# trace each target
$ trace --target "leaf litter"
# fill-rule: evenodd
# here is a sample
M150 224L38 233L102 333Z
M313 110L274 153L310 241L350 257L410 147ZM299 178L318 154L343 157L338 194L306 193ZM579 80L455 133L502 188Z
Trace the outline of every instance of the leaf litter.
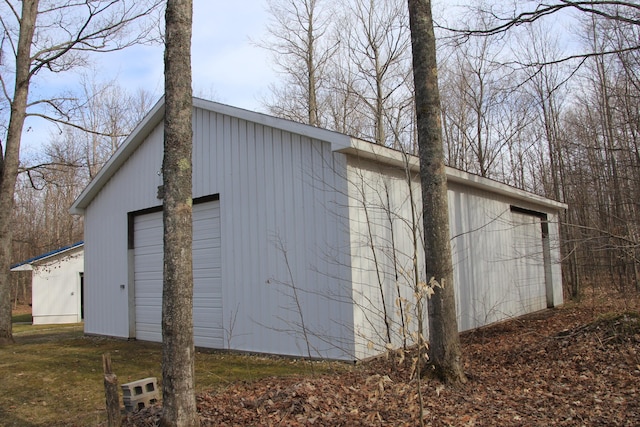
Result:
M567 305L465 333L461 337L467 384L453 388L428 377L420 379L425 426L640 426L640 318L638 311L629 309L629 300L594 297L592 301ZM419 399L416 379L411 368L413 357L396 351L381 357L338 372L307 377L273 377L251 382L238 382L217 390L201 393L196 398L202 426L414 426L419 424ZM124 417L123 426L154 426L159 424L161 406L157 405Z

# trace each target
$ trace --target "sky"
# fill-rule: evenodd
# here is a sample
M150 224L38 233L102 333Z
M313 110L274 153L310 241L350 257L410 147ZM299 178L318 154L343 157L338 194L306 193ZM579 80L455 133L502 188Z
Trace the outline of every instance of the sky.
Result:
M241 0L242 7L238 7L239 2L203 0L194 0L193 34L192 39L192 67L194 95L239 107L257 111L262 110L262 101L268 94L269 84L277 79L268 52L252 43L265 35L268 18L265 0ZM150 46L136 46L123 51L96 55L91 66L98 79L107 81L115 78L119 85L132 93L141 88L150 91L157 100L163 93L163 45ZM29 118L25 124L22 145L22 157L36 155L43 143L50 139L51 133L57 132L56 128L37 118ZM33 95L39 92L62 93L73 90L78 80L78 73L67 73L34 80Z
M194 95L254 111L263 111L262 101L269 96L269 84L277 82L278 76L274 70L269 51L254 45L266 35L266 26L269 20L266 0L244 0L234 1L212 0L194 0L192 47L192 71ZM154 99L158 99L163 91L163 45L147 46L140 45L118 52L98 54L94 56L90 71L96 75L98 82L116 80L121 87L131 93L143 88L153 94ZM42 145L50 140L52 134L59 132L56 127L39 118L27 118L24 129L21 154L23 158L37 156L42 150ZM72 92L78 88L79 73L68 72L64 74L41 76L34 80L31 89L33 98L44 93L51 96ZM454 14L454 21L461 18L453 10L462 0L434 0L434 14Z

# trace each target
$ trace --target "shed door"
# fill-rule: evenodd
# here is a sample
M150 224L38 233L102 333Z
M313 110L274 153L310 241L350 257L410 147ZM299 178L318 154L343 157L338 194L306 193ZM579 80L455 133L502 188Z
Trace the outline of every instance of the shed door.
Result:
M193 205L193 265L194 287L194 338L196 346L215 348L223 348L221 263L219 200ZM148 214L139 215L134 218L134 271L136 339L161 342L162 282L163 264L162 211Z
M516 272L514 281L521 312L520 315L547 308L545 273L545 263L541 219L535 216L517 212L512 212L514 223L514 248Z

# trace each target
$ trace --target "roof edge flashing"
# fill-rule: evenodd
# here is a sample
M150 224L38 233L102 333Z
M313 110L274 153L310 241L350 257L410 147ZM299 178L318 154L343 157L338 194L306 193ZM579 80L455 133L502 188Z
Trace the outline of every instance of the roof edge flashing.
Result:
M447 181L456 184L466 185L470 187L534 204L555 211L568 209L568 204L557 201L484 177L446 166ZM338 151L356 157L375 161L392 166L402 168L410 167L412 172L419 172L419 160L417 156L351 137L351 146Z

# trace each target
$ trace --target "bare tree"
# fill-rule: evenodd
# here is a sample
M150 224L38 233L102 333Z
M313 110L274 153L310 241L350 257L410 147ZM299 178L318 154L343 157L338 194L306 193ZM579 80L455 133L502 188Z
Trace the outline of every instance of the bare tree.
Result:
M268 104L268 109L275 115L303 122L315 126L323 124L323 90L326 86L328 64L336 50L336 42L331 39L331 17L327 8L328 0L267 0L268 10L271 20L267 28L269 40L258 45L273 52L274 62L284 78L282 84L271 88L273 98Z
M330 77L330 96L328 96L325 106L327 110L327 128L343 133L355 136L364 134L368 121L359 111L360 107L359 97L356 90L356 79L355 66L340 54L336 54L332 59Z
M11 258L11 241L12 237L11 216L16 181L18 172L21 139L25 119L31 108L48 105L60 113L64 107L60 99L29 100L29 91L32 80L38 73L52 72L57 73L70 70L87 62L89 53L119 50L141 41L149 34L145 28L133 28L133 24L140 22L157 8L161 1L74 1L44 2L40 4L39 0L24 0L20 2L6 0L2 6L0 49L4 63L10 64L8 73L0 75L0 82L4 99L10 106L9 120L4 138L4 148L0 142L0 345L12 341L11 316L7 275Z
M24 121L26 116L29 76L31 61L31 45L36 23L38 0L22 1L22 12L20 21L20 33L23 37L19 38L16 53L16 59L15 92L11 103L11 115L7 131L6 146L2 154L3 148L0 144L0 346L12 342L10 288L7 276L11 257L11 232L10 221L13 205L13 196L19 161L19 145Z
M70 116L70 124L61 125L69 129L68 134L81 146L84 152L82 161L84 169L88 172L88 177L92 180L102 167L115 152L124 140L149 110L152 105L151 95L146 91L140 90L135 93L127 93L115 80L107 81L99 81L93 77L84 75L81 81L82 94L72 101L73 110Z
M269 0L269 10L272 19L267 28L270 37L259 44L272 52L276 66L283 76L282 83L271 87L271 98L267 103L268 110L277 116L328 128L398 148L401 143L409 145L413 134L411 75L409 60L409 41L405 10L402 0L386 0L382 2L367 0L353 0L346 3L339 14L328 0Z
M164 246L163 300L162 309L162 339L163 405L162 426L200 426L196 405L194 382L195 382L193 320L192 209L192 97L191 42L193 6L192 0L167 0L165 23L166 27L165 46L165 100L163 178L164 192L163 204Z
M408 29L406 25L406 10L401 0L387 0L380 2L369 0L354 0L348 3L341 39L347 42L343 48L346 56L354 66L356 73L353 78L355 92L364 108L360 113L368 118L369 128L362 137L386 146L394 133L388 127L388 122L393 120L392 110L398 105L403 105L407 99L411 97L411 93L406 91L407 87L406 83L410 78Z
M467 25L456 27L442 27L453 33L453 37L458 43L462 43L470 37L500 35L517 31L525 26L544 21L557 16L561 16L567 21L584 17L612 22L621 25L636 27L640 24L638 17L640 6L636 1L603 0L599 1L567 0L539 1L534 0L516 2L486 2L480 1L466 7L467 11L473 16L482 15L491 17L490 25L475 27ZM588 46L581 45L582 50L557 56L541 58L540 62L514 62L523 66L538 66L571 61L577 61L578 67L582 65L587 58L598 56L618 55L640 49L640 44L637 39L630 39L623 45L616 46L610 45L605 50L592 49Z
M82 240L82 218L69 214L68 209L72 202L118 147L126 134L127 136L150 106L150 96L143 90L130 95L113 81L106 82L84 79L81 92L73 101L76 106L70 116L71 124L58 124L59 132L51 132L50 140L42 146L41 151L31 154L23 154L14 194L14 217L12 221L13 237L12 262L17 262Z
M518 133L519 142L506 144L512 167L520 167L520 177L513 170L509 173L520 186L568 203L570 209L562 216L563 276L572 296L580 296L580 283L616 282L621 289L628 283L640 283L640 264L638 260L638 164L637 98L640 43L638 42L640 5L635 1L605 1L556 0L515 2L479 1L464 7L470 15L489 17L480 21L468 19L446 27L452 40L461 44L497 37L502 41L517 39L512 35L523 36L520 43L513 46L513 56L496 61L509 68L519 83L515 92L524 106L530 105L530 121ZM549 35L559 31L559 43L552 44ZM562 18L563 26L553 25Z
M462 368L461 351L457 322L453 281L453 270L450 240L447 194L447 185L442 137L441 112L437 74L436 46L430 0L408 0L411 35L417 119L420 172L421 179L425 246L425 256L427 276L434 291L428 302L429 334L429 357L436 374L444 381L452 383L462 383L467 381Z

